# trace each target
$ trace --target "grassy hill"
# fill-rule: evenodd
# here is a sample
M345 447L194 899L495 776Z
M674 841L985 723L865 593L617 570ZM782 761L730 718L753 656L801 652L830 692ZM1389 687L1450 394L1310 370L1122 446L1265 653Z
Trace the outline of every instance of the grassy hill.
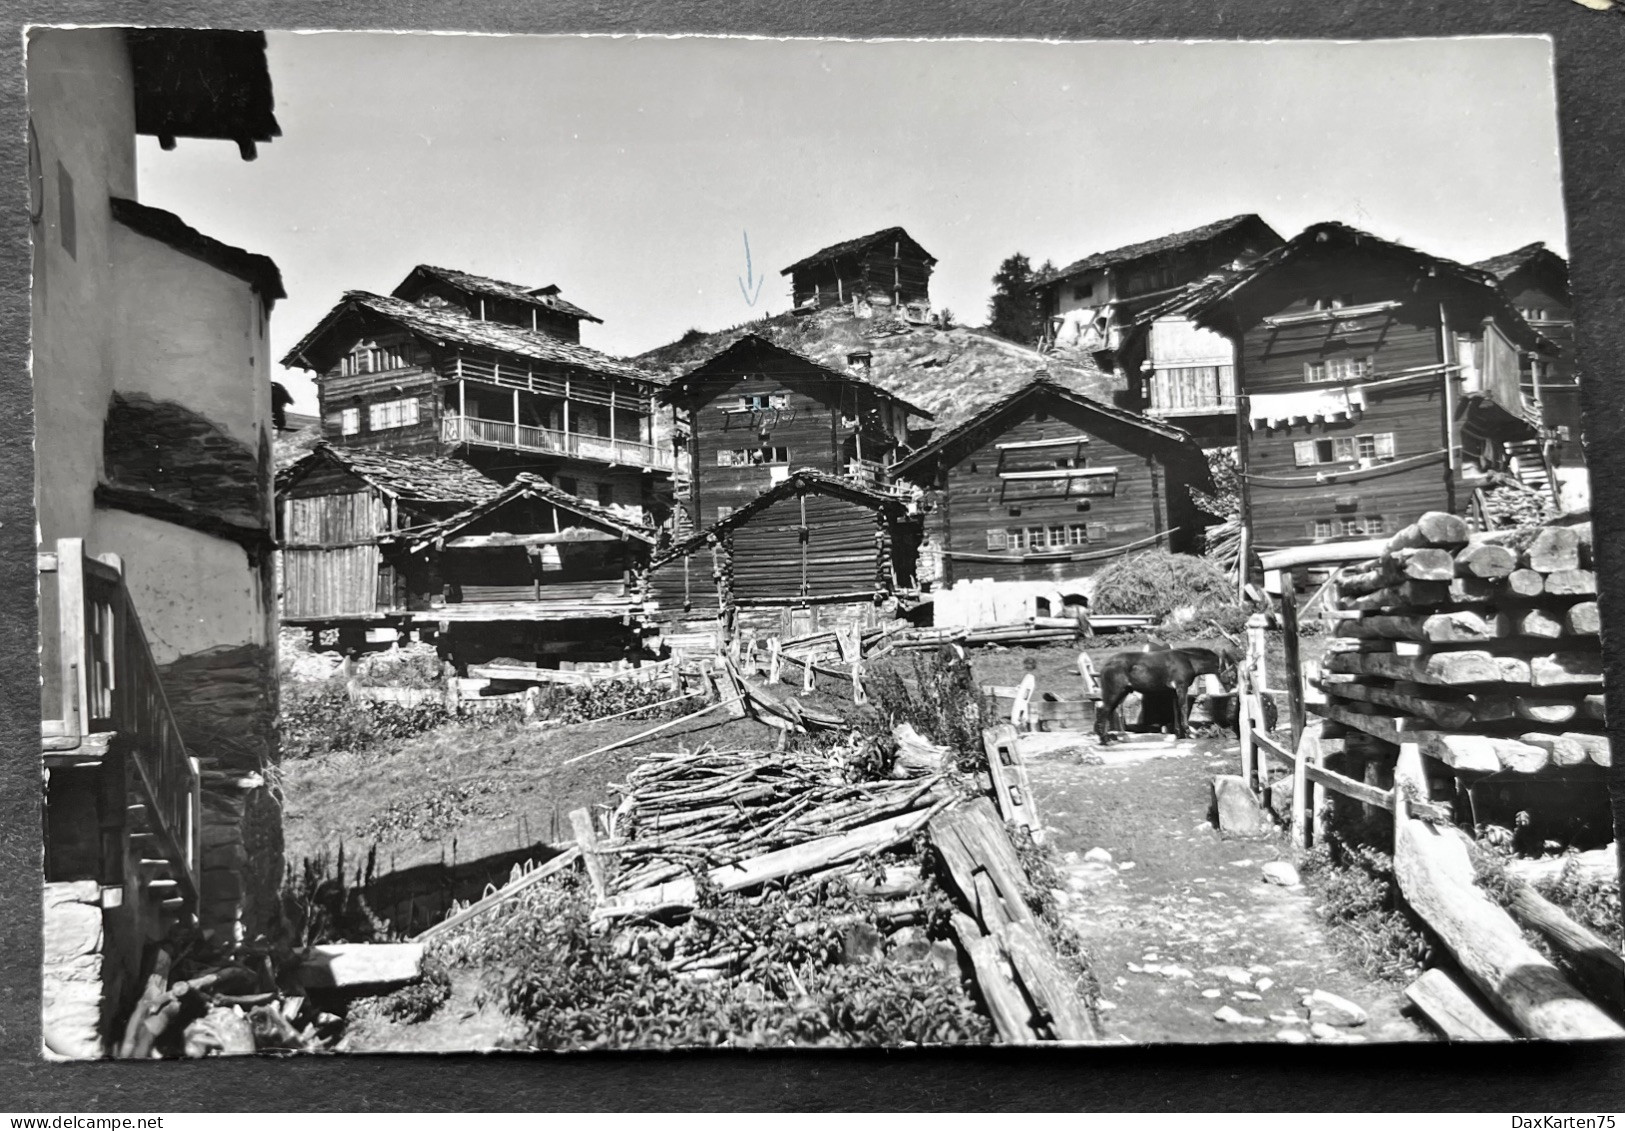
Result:
M844 311L825 311L809 315L778 314L711 333L691 331L679 340L632 358L632 362L670 380L698 365L748 333L754 333L838 370L845 370L847 353L866 349L872 352L870 379L896 395L936 414L936 429L950 428L1029 381L1041 370L1073 390L1108 402L1122 383L1091 364L1044 354L975 328L915 326L887 318L857 318Z

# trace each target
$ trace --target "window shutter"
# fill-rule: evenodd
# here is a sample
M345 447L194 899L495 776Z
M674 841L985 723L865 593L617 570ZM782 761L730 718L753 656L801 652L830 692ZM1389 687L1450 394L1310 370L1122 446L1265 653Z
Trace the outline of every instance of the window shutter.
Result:
M1294 450L1296 466L1310 466L1316 464L1315 444L1313 440L1294 441Z
M1381 433L1375 435L1375 449L1376 457L1380 459L1384 458L1391 459L1395 457L1395 438L1393 433Z
M989 529L986 533L986 545L988 550L1003 550L1007 548L1008 542L1006 532L1001 529Z

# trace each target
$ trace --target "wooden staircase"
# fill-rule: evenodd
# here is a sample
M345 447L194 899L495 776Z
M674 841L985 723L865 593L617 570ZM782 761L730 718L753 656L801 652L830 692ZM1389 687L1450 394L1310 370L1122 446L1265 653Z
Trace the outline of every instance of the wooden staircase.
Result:
M1548 496L1554 504L1558 501L1557 488L1539 441L1518 441L1505 444L1512 475L1524 486Z

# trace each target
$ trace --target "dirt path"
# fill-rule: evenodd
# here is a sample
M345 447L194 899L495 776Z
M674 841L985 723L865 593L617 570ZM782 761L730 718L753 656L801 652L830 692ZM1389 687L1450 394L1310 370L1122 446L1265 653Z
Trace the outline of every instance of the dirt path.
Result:
M1034 736L1024 742L1034 796L1052 842L1066 859L1066 914L1091 956L1102 989L1102 1022L1107 1038L1132 1042L1318 1041L1403 1041L1431 1039L1426 1030L1400 1014L1400 987L1372 979L1338 958L1303 886L1281 887L1263 880L1262 865L1291 855L1285 841L1224 840L1208 819L1213 774L1237 771L1236 746L1222 741L1171 742L1139 741L1102 747L1074 745L1056 736ZM1331 992L1364 1008L1370 1019L1360 1026L1313 1027L1301 999L1317 989ZM1093 848L1111 853L1111 863L1084 860ZM1225 1006L1234 1012L1229 1021L1214 1018Z

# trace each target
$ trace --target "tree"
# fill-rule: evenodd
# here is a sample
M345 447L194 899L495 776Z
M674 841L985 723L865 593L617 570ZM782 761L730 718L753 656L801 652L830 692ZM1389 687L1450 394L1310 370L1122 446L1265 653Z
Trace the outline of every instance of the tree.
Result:
M1004 260L993 278L994 290L989 309L989 329L1000 336L1026 345L1035 344L1039 337L1039 310L1037 298L1029 289L1032 283L1054 269L1047 260L1035 273L1027 256L1018 252Z

